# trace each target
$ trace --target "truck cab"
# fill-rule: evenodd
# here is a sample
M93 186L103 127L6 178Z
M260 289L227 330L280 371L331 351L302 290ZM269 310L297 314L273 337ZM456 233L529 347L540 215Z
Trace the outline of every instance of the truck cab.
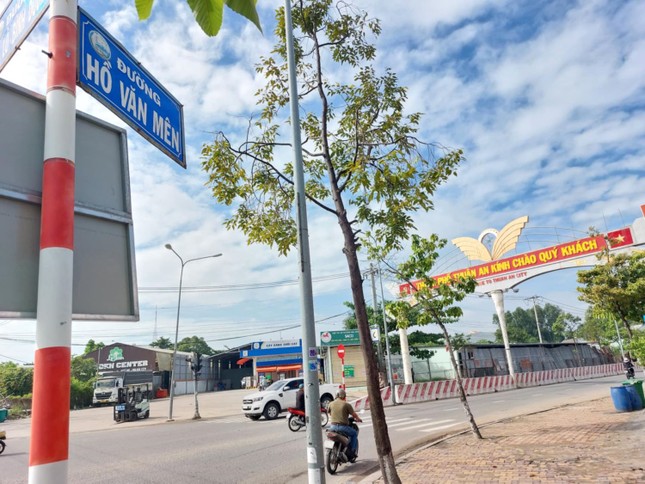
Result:
M118 397L118 392L119 388L123 388L123 378L119 376L104 376L106 377L101 377L94 383L93 400L93 406L110 405L117 403Z

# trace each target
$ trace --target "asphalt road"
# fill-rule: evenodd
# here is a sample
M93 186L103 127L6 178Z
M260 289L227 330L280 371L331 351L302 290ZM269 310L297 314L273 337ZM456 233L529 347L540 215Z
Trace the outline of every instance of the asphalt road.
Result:
M150 425L130 426L126 424L70 434L70 483L238 483L307 483L305 430L293 434L287 427L286 419L251 421L236 412L234 415L154 425L154 418L149 419ZM603 397L609 395L609 387L623 381L622 376L616 376L470 397L469 402L479 425L517 415L535 412L565 404ZM385 408L391 442L396 454L430 439L469 428L460 401L451 399ZM365 423L361 425L359 460L356 464L341 466L336 476L325 475L327 482L335 483L359 480L378 466L370 416L368 412L363 415ZM4 484L27 482L29 434L9 433L8 448L0 458L0 481ZM158 417L159 423L165 419Z

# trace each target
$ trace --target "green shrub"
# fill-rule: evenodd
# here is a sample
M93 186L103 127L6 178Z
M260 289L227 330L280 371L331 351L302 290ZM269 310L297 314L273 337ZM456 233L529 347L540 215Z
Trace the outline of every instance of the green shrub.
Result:
M93 390L93 383L90 381L82 381L73 377L71 378L70 401L70 409L76 409L88 407L92 404Z

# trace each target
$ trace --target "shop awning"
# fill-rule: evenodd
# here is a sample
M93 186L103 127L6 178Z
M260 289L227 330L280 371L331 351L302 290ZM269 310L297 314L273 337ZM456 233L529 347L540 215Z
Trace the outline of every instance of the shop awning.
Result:
M238 359L236 364L238 365L242 365L246 363L247 361L251 360L251 358L245 357L240 359Z
M261 367L257 367L258 373L269 373L286 371L297 370L303 369L301 364L290 364L288 365L269 366Z
M293 364L289 365L277 366L277 367L276 371L280 372L281 371L285 371L298 370L302 369L302 365L300 364Z
M258 367L257 369L258 373L272 373L277 371L277 367L275 366L272 366L268 367Z

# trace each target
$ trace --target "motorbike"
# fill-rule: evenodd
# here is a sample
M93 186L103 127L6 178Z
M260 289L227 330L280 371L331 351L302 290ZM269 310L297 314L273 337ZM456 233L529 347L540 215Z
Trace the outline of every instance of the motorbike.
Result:
M635 377L635 373L634 368L633 366L625 369L626 378L629 379L634 379Z
M288 407L289 416L288 421L288 426L291 431L296 432L300 430L300 428L306 427L305 412L301 410L294 408ZM328 423L329 419L329 415L325 407L321 407L321 426L324 428Z
M2 454L4 452L6 445L5 443L6 435L5 431L0 431L0 454Z
M358 445L356 451L356 455L351 459L347 459L347 452L350 439L349 437L341 432L331 430L327 429L326 433L327 439L324 444L326 451L326 465L328 472L332 475L336 473L338 466L349 462L353 464L356 460L358 455ZM351 416L349 419L349 425L356 430L357 434L359 433L359 428Z

